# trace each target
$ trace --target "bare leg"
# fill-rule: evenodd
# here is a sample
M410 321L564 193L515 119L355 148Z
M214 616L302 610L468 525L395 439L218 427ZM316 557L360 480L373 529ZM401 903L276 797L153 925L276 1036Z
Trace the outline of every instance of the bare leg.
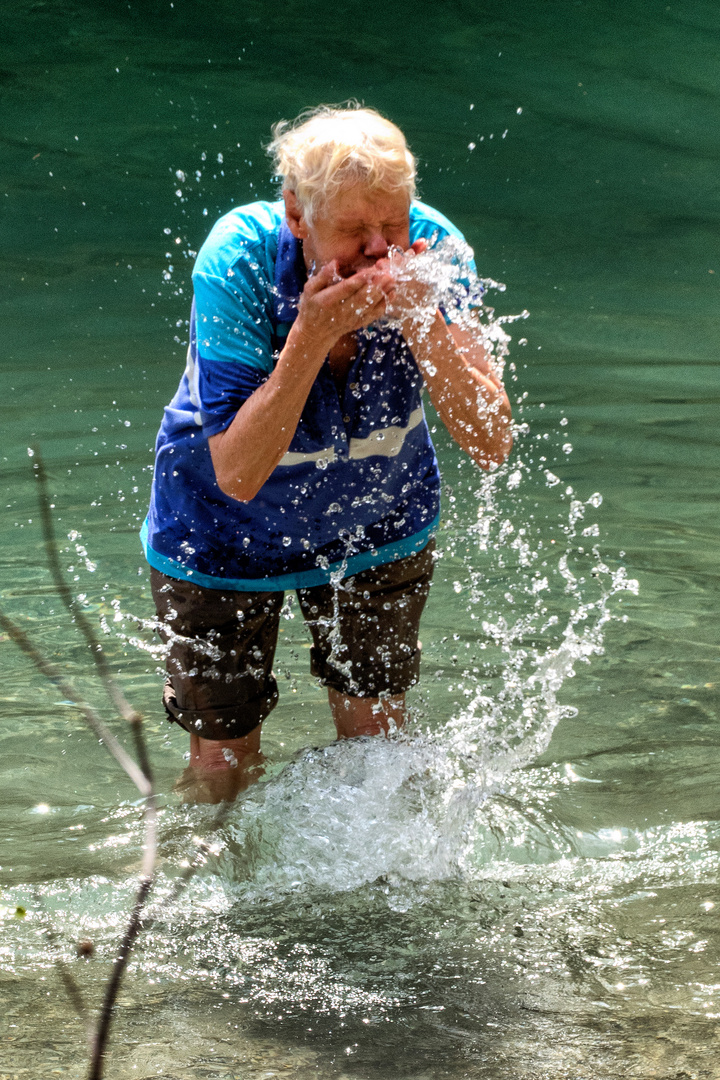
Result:
M329 703L339 740L364 735L387 734L391 726L400 729L406 720L405 703L405 694L376 698L363 698L347 696L331 688L328 688Z
M177 790L183 793L185 801L215 803L234 800L238 794L260 778L262 774L264 758L260 750L261 725L243 738L223 740L206 740L194 734L190 735L190 763L177 784Z

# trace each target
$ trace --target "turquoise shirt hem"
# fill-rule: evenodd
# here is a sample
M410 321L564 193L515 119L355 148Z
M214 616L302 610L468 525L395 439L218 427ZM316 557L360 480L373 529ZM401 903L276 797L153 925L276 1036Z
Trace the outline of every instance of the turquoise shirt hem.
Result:
M343 577L347 577L372 567L386 564L415 554L423 549L436 531L439 523L439 514L430 525L414 535L372 550L352 555L344 560L311 570L265 578L249 579L222 578L208 575L184 566L178 561L157 552L149 546L147 519L143 524L140 535L146 559L151 566L171 578L190 581L202 587L218 590L224 589L242 592L263 592L293 590L329 584L332 574L343 568Z

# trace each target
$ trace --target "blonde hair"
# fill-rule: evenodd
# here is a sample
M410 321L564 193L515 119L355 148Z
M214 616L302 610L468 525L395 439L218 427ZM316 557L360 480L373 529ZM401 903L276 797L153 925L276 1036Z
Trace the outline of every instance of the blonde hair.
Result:
M406 191L409 203L416 194L416 162L400 129L375 110L352 102L340 107L322 105L302 113L293 121L280 121L272 127L273 137L266 150L272 156L276 175L282 177L283 189L294 193L309 225L328 200L342 188L361 182L370 189L386 191Z

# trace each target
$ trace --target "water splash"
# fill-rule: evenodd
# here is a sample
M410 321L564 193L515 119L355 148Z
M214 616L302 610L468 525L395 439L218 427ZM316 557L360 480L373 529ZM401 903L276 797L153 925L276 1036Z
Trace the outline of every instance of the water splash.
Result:
M397 282L402 291L403 284L420 283L424 288L424 302L403 312L403 317L410 313L421 325L420 338L429 331L438 308L452 318L453 323L475 334L483 344L487 355L498 375L502 376L510 338L504 329L505 325L528 317L528 311L513 315L496 316L494 309L485 302L489 290L504 292L507 286L490 278L479 278L473 267L473 251L467 243L455 236L450 235L432 243L427 250L410 258L402 258L402 253L390 253L391 262L395 261ZM389 315L382 323L398 329L402 329L402 318Z
M431 716L391 741L360 740L305 752L281 774L246 797L227 831L220 876L261 894L307 887L347 891L374 880L435 881L470 872L478 857L477 840L492 818L491 800L545 749L560 718L576 715L576 708L561 699L562 690L579 665L602 653L605 626L616 614L615 599L638 588L621 567L612 569L602 558L598 544L599 524L586 518L602 505L599 492L582 499L549 468L551 448L546 432L534 436L522 417L515 424L516 449L509 463L484 475L473 467L471 484L448 494L449 510L441 534L442 556L458 569L453 591L464 598L465 620L483 658L473 667L451 669L460 677L454 689L467 700L446 722L423 727ZM468 249L452 238L413 260L413 272L432 288L432 306L441 305L481 337L498 371L507 357L510 338L504 327L514 317L497 317L485 301L486 289L498 285L472 276ZM542 499L545 517L533 511ZM561 451L566 458L572 447L565 441Z
M472 665L452 655L448 669L436 672L461 701L449 717L426 712L405 732L388 741L363 739L302 752L294 762L244 796L223 836L224 852L217 869L221 878L262 896L307 887L343 891L383 878L406 882L437 881L468 872L478 859L477 837L487 828L490 801L545 749L559 720L577 712L561 695L579 665L603 653L603 634L621 593L638 589L621 567L612 569L599 553L599 522L587 519L603 502L598 491L583 499L552 470L573 451L564 429L561 449L546 430L534 434L525 419L523 394L514 425L515 448L509 462L484 474L465 461L467 482L446 489L445 516L439 537L441 559L459 599L458 626L480 656ZM482 341L491 364L501 375L509 354L508 324L527 315L498 316L487 302L488 291L505 287L474 275L469 247L450 236L409 261L413 276L427 286L430 313L441 307ZM115 624L133 618L141 633L121 638L160 660L164 649L145 640L156 622L125 615L116 603ZM346 568L343 564L332 577L336 592ZM345 537L349 554L358 535L347 530ZM507 364L511 383L516 377L513 363Z
M613 575L598 599L579 604L570 616L557 645L545 649L523 645L535 628L529 615L513 623L484 624L494 634L505 656L496 693L491 695L481 684L466 706L438 730L404 734L390 740L358 739L304 752L277 777L251 791L240 804L224 834L225 850L217 871L224 880L244 883L244 894L261 897L308 887L335 891L350 890L383 877L392 882L436 881L464 874L476 864L478 835L487 826L485 804L547 746L557 721L576 709L557 700L564 682L574 674L575 665L602 651L602 629L610 616L609 599L629 584L621 575Z

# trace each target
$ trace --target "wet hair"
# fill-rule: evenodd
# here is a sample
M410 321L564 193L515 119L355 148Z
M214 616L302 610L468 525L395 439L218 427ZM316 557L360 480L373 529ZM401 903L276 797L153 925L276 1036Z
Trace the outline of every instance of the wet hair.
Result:
M293 121L281 120L272 127L273 138L266 148L273 160L275 174L281 177L283 189L294 193L309 225L327 201L341 189L360 183L372 190L406 192L409 203L416 194L416 162L400 129L374 109L363 107L354 101L340 106L321 106L303 112Z

